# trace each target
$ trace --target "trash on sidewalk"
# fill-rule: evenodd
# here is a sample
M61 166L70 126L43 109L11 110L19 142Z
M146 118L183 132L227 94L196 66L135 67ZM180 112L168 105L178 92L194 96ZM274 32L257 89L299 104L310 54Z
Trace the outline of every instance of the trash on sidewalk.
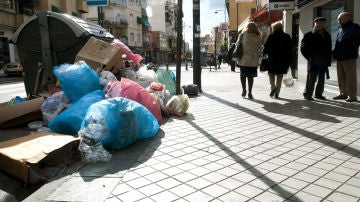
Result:
M79 139L71 136L49 132L42 132L2 142L0 142L0 170L14 176L22 181L26 185L31 185L50 178L54 176L75 160L79 159L79 153L76 148L78 147Z
M179 116L183 116L186 112L188 110L189 104L189 97L185 94L181 94L183 95L176 95L172 97L171 98L166 105L167 110L172 114L175 115Z
M109 71L116 73L123 66L122 61L122 53L121 49L105 41L98 39L94 37L90 37L90 38L87 42L78 53L75 58L75 62L82 60L84 61L91 67L99 73L104 70Z
M18 103L13 105L0 107L0 128L7 128L16 126L27 123L31 121L40 120L42 119L40 108L41 105L44 100L44 98L40 97L38 98Z

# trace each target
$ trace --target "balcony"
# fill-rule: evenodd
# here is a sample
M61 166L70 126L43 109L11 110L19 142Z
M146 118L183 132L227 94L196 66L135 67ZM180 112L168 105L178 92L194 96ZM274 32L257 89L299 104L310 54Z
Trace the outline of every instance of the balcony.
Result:
M122 27L126 27L128 24L128 23L127 19L125 19L117 17L112 17L114 18L105 18L104 23L106 25L110 25Z

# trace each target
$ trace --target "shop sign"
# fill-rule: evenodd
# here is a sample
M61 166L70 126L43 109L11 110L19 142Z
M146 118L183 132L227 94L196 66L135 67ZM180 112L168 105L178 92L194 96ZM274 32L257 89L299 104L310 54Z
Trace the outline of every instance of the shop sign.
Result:
M108 0L86 0L87 6L107 6L108 4Z
M295 6L295 1L293 0L269 0L269 11L277 11L290 10L294 10Z

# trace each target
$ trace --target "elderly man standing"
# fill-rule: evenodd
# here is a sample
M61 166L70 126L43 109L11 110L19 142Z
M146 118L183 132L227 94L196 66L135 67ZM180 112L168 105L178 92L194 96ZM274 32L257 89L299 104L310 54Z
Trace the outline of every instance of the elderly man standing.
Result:
M324 89L325 79L325 75L328 68L331 64L331 35L325 30L326 24L326 18L322 17L318 17L314 19L314 28L310 31L305 34L301 42L301 52L304 57L308 60L308 71L305 90L303 94L305 99L311 101L315 100L312 97L316 81L317 81L315 92L315 98L323 100L326 99L323 95Z
M337 75L340 94L332 99L344 99L348 102L352 102L357 101L357 83L356 60L358 57L358 51L360 43L360 26L357 24L352 22L350 13L346 12L338 14L338 21L340 28L337 34L335 45L333 52L333 56L337 61Z

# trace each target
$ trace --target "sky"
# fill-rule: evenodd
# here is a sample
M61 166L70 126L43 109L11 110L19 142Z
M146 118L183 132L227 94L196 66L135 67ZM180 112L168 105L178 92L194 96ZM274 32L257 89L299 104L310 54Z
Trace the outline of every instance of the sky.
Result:
M224 13L225 7L225 0L200 0L200 29L201 33L200 33L202 37L212 32L212 28L216 26L225 21L225 17ZM193 32L192 34L193 18L193 0L183 0L183 11L184 15L183 22L186 22L184 27L185 31L185 41L189 43L190 50L192 47L192 38ZM217 14L215 14L215 10L219 10ZM226 18L228 18L227 13L226 14Z

